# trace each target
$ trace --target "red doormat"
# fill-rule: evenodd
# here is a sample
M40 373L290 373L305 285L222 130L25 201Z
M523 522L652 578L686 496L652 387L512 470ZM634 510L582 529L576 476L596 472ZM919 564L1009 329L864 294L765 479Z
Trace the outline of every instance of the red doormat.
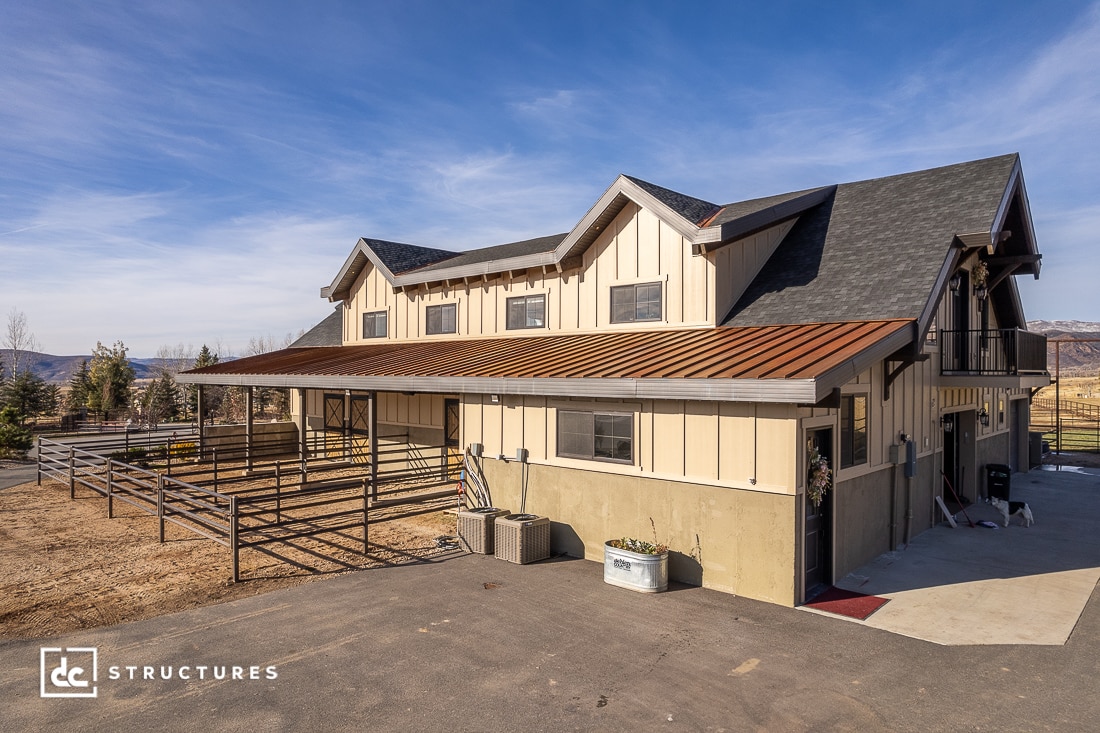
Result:
M804 605L818 610L863 620L867 618L890 599L860 593L839 588L833 586L815 597Z

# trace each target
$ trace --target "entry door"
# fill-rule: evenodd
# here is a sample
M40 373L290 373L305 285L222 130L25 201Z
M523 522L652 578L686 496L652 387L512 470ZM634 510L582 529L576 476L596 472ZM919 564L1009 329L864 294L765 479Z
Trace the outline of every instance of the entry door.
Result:
M444 479L456 477L461 469L462 453L460 442L460 413L460 399L446 398L444 402L444 431L447 461L447 467L445 471Z
M826 458L834 472L834 486L827 491L820 504L815 505L807 496L804 501L805 515L805 547L804 558L805 580L805 598L809 599L824 587L832 584L832 559L831 510L835 488L835 463L832 450L833 440L831 427L812 431L808 435L807 448L815 447L820 454Z
M946 501L952 501L961 489L959 480L960 476L959 445L960 424L958 413L950 413L943 416L943 482L942 495Z

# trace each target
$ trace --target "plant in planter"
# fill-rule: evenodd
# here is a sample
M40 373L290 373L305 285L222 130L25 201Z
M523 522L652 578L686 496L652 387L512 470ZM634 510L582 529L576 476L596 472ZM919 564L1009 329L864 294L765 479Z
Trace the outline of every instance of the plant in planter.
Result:
M976 298L983 299L987 296L988 272L988 268L985 261L978 259L972 269L970 275L975 292Z
M625 537L608 541L609 545L615 548L632 552L639 554L654 555L660 555L668 552L668 546L661 544L657 544L638 539Z
M667 589L668 577L668 548L665 544L626 537L605 541L604 579L606 583L642 592L660 592Z

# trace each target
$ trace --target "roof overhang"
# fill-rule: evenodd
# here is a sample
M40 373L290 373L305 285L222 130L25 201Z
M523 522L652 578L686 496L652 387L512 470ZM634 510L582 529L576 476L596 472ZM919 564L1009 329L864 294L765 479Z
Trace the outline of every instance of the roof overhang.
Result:
M180 373L176 381L186 384L437 393L525 395L816 404L875 363L910 344L914 330L911 320L588 334L394 343L375 345L289 349Z

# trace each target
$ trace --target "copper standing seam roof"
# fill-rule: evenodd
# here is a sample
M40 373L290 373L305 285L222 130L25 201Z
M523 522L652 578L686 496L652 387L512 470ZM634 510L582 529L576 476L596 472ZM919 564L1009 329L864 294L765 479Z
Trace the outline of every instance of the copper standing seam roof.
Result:
M912 342L912 320L891 320L748 327L577 334L454 340L433 340L327 347L291 348L181 373L178 380L185 383L377 390L629 397L815 402L877 361Z

